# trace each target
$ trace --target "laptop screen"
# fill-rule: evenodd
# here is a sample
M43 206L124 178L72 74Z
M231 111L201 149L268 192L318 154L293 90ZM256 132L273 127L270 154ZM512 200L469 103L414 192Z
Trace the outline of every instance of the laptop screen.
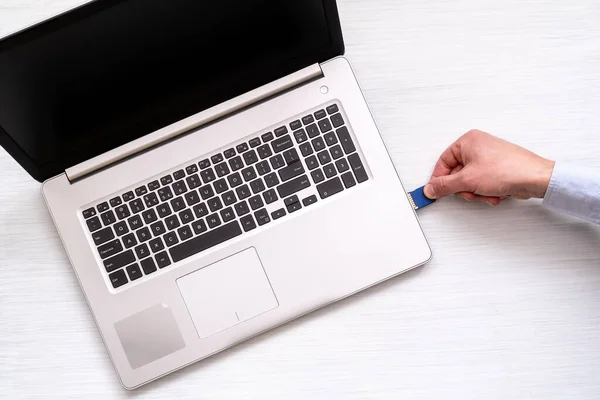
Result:
M62 172L69 167L307 66L344 53L335 0L118 0L98 0L0 41L0 143L35 179L42 180Z

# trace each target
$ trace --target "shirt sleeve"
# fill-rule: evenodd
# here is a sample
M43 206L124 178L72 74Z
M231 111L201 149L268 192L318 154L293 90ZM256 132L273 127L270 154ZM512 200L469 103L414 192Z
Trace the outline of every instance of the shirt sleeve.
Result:
M543 205L548 208L576 217L600 224L600 171L563 164L556 162L547 191L543 200Z

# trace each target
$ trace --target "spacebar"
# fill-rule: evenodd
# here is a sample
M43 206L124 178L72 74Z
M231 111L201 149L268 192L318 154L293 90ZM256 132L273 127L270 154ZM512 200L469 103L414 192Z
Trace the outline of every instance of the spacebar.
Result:
M208 232L171 248L170 252L173 262L177 262L228 240L242 234L242 231L238 222L234 220L233 222Z

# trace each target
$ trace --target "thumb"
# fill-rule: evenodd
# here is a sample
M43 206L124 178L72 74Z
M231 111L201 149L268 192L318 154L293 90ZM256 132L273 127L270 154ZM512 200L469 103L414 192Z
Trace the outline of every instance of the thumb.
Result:
M463 180L463 174L459 172L455 174L437 177L431 179L424 189L425 196L431 199L438 199L459 192L468 191Z

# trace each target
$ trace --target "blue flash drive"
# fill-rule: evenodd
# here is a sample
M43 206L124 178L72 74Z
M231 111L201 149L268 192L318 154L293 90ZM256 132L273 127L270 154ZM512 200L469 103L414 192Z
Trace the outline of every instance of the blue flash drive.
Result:
M424 193L424 186L421 187L411 192L407 193L409 201L415 210L418 210L431 204L437 200L433 200L426 197Z

